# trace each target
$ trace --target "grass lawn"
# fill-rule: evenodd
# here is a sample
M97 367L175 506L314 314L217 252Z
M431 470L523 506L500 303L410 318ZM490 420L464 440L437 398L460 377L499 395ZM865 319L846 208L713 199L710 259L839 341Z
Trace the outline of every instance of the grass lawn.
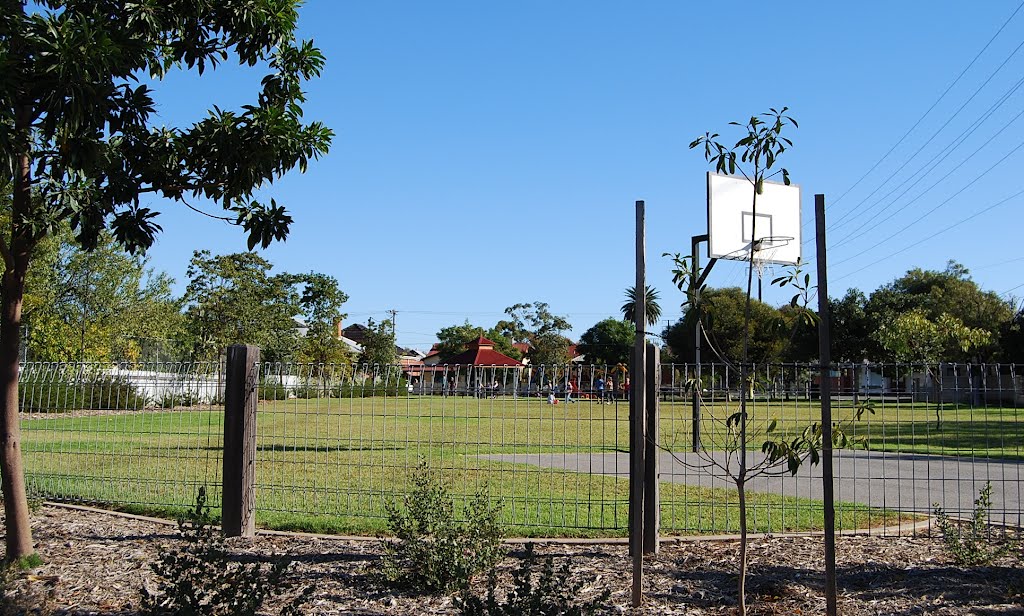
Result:
M485 460L480 454L541 452L596 453L628 449L627 404L599 405L588 401L550 406L540 399L420 397L295 400L262 403L259 410L257 453L257 518L263 527L320 531L374 533L384 531L384 504L405 493L409 471L422 459L443 474L453 493L468 496L484 486L504 503L507 520L517 535L623 535L627 522L627 483L624 479ZM163 512L190 505L199 486L220 484L222 412L189 409L72 417L54 414L24 418L23 443L30 487L46 497L101 502L136 511ZM1015 409L943 410L944 427L935 431L933 406L903 404L881 406L847 432L868 435L872 448L961 455L968 454L1019 458L1022 436ZM738 527L734 491L662 483L662 527L668 532L703 533L734 532ZM813 501L758 494L750 497L750 522L753 533L821 528L821 505ZM749 410L754 424L776 418L783 433L794 433L815 419L816 403L755 402ZM690 403L672 402L662 404L661 442L683 449L690 444ZM842 529L896 522L896 513L843 504L838 511ZM705 447L721 444L721 421L704 420ZM704 418L723 418L739 409L736 402L707 405ZM836 403L836 418L852 413L849 403Z
M922 403L874 402L874 413L864 413L860 421L854 421L856 408L851 400L834 400L832 404L833 418L850 437L864 437L870 450L956 456L969 456L1018 460L1024 459L1024 409L1008 407L972 407L945 403L938 412L942 424L936 425L936 404ZM755 400L749 410L751 439L759 446L768 423L777 420L777 431L784 436L796 436L807 426L820 420L820 401L791 402ZM661 438L663 443L672 448L687 448L691 443L692 413L689 401L662 404ZM702 444L708 448L720 448L725 439L724 419L739 410L739 403L717 401L706 405L702 409Z

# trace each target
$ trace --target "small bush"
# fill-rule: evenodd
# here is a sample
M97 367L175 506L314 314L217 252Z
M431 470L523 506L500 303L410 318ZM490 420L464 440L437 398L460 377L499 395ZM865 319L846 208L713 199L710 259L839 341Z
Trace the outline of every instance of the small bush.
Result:
M103 375L87 377L81 380L52 381L40 380L31 380L19 383L19 403L23 412L58 412L72 410L132 410L144 408L148 402L147 396L139 393L126 379Z
M258 389L258 398L261 400L275 401L288 399L289 393L284 384L278 381L269 381L265 380L260 382Z
M165 390L161 395L157 403L159 407L167 409L179 407L190 407L198 405L200 402L198 395L194 392L190 391L177 391Z
M993 531L989 523L989 514L992 506L991 499L992 482L986 482L974 504L974 510L971 520L963 524L955 524L940 506L934 504L934 514L936 518L936 524L942 536L946 550L956 563L961 566L975 566L986 565L1009 552L1014 544Z
M224 538L213 525L206 502L206 488L200 488L195 509L190 511L186 519L179 520L179 532L185 543L184 547L162 551L152 569L159 579L156 593L152 593L144 587L141 591L142 613L149 616L254 616L268 598L281 594L293 585L286 577L292 561L282 556L275 556L267 569L261 563L245 564L234 561L226 550ZM282 615L297 616L303 612L299 609L313 591L310 585L280 610Z
M567 558L556 571L553 557L549 556L544 559L539 576L534 583L534 545L529 542L526 546L526 556L512 575L513 589L507 593L504 602L499 602L496 595L497 577L492 569L488 578L487 593L485 598L466 592L456 599L463 615L473 616L581 616L594 613L606 605L611 592L606 589L598 596L588 601L579 601L583 583L570 581L571 563Z
M484 490L479 491L463 510L464 523L457 520L453 500L442 484L432 476L424 459L411 477L413 487L400 506L393 502L387 505L388 525L396 540L385 544L382 571L385 580L395 585L426 593L444 593L467 588L474 577L482 572L491 570L503 555L502 539L503 529L500 520L500 505L491 503Z

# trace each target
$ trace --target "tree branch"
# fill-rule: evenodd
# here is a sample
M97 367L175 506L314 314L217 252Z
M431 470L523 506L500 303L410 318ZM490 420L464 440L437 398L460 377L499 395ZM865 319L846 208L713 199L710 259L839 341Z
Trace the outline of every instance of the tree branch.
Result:
M236 220L230 217L214 215L201 210L194 206L190 204L185 200L181 198L181 202L188 208L195 212L213 219L227 222L231 224L236 224Z

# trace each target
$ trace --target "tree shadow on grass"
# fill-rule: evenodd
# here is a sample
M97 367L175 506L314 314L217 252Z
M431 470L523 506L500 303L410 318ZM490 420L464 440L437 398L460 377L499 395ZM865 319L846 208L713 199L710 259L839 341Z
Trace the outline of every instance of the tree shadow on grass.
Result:
M335 445L293 445L278 443L265 443L256 446L258 451L282 452L304 452L327 453L335 452L368 451L376 452L389 451L404 451L406 447L392 446L358 445L347 446Z

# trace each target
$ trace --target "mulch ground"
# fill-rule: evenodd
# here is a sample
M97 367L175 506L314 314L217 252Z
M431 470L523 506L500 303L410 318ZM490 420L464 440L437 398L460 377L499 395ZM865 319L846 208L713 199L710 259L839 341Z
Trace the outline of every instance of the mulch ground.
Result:
M138 607L141 587L156 588L150 565L160 551L179 541L176 526L96 511L44 506L33 515L34 540L46 563L21 575L10 585L4 602L35 605L38 614L134 614ZM914 537L843 536L837 540L840 615L877 614L1024 614L1024 572L1019 549L989 566L964 569L953 564L938 539L921 535ZM645 561L644 607L631 609L631 561L623 544L540 544L536 553L571 559L573 574L584 584L581 596L596 596L607 588L612 594L605 613L702 615L735 613L737 545L733 540L671 542ZM314 592L304 611L310 615L361 614L457 614L452 598L418 596L394 591L374 581L381 551L378 541L333 539L305 536L260 535L254 540L231 540L231 546L240 559L264 559L274 554L287 554L294 560L293 573L301 584L313 584ZM822 538L818 537L771 537L752 540L748 606L751 614L824 614ZM512 545L512 555L501 564L501 579L506 581L522 550ZM272 604L266 613L277 613Z

